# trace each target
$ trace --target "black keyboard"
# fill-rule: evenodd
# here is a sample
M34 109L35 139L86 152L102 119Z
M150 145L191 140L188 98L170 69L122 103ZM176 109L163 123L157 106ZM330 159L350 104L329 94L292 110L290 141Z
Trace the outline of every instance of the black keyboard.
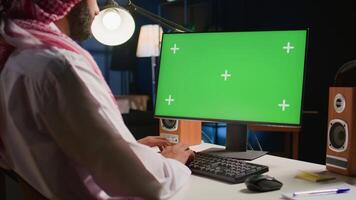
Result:
M262 174L263 173L268 172L268 167L266 166L250 163L245 162L245 161L234 158L228 158L220 156L208 154L207 153L197 152L194 160L187 165L191 170L193 174L201 175L207 177L227 182L232 183L241 183L245 181L245 179L252 175Z

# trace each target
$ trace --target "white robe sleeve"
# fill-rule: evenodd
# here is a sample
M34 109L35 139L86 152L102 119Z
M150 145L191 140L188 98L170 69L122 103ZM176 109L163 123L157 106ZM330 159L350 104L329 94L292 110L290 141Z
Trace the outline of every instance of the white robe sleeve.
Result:
M131 196L142 197L146 199L165 199L169 198L177 192L188 180L191 173L186 166L175 160L166 158L152 149L138 143L134 140L127 140L123 134L127 129L122 121L122 117L119 112L109 112L106 106L93 94L92 89L96 84L88 85L73 67L71 62L61 60L57 62L50 62L49 72L51 80L45 84L47 88L37 90L38 99L39 117L53 139L67 156L82 167L87 169L95 180L96 184L102 188L109 196ZM114 124L113 119L121 121L116 122L120 125ZM105 98L111 98L108 93ZM84 76L90 76L89 72ZM97 78L92 80L99 81ZM114 116L116 113L120 116Z

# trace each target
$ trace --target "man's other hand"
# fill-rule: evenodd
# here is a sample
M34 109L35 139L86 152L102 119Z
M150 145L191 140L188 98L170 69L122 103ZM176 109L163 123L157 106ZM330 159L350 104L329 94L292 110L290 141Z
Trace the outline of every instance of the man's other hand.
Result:
M137 141L140 143L146 145L150 147L154 147L157 146L162 152L163 148L173 145L167 139L159 136L149 136L144 138L143 138Z
M188 145L182 144L175 144L177 145L169 146L165 147L161 152L162 155L167 158L171 158L179 161L184 164L194 159L194 152L191 150L190 150Z

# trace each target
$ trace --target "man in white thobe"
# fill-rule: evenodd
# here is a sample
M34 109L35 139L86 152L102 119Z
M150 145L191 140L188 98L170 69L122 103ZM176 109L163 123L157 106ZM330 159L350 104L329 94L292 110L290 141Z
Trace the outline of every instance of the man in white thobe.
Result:
M67 36L77 39L84 39L89 32L89 25L98 9L96 0L0 0L1 17L0 28L0 117L1 121L0 132L0 164L13 170L48 199L142 199L169 199L188 181L191 171L184 165L194 153L184 145L167 146L167 141L159 138L152 137L137 141L124 124L121 114L106 83L92 57ZM157 153L151 146L163 147L162 153Z

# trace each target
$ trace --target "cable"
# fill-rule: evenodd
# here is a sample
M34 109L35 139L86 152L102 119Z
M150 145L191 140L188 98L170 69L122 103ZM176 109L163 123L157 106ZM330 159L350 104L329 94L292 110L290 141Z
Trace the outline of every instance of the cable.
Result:
M248 146L250 150L254 151L254 149L250 143L248 143L247 146Z
M261 152L262 151L263 151L262 147L256 135L256 134L253 133L254 136L258 146Z
M254 149L252 145L250 144L249 139L249 133L248 131L246 136L247 138L246 137L247 142L246 140L247 146L247 150L249 146L250 148L250 150L254 151Z
M206 138L208 141L208 143L214 144L213 140L202 130L202 132L201 130L203 137L203 141L205 136L205 140Z

